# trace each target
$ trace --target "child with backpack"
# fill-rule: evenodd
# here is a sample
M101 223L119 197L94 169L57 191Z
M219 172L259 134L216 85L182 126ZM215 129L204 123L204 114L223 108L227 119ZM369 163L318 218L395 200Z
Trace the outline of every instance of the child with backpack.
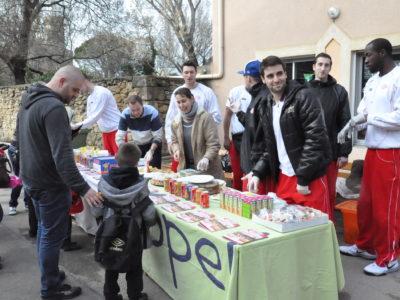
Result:
M117 280L120 273L126 273L127 287L127 293L130 300L146 300L148 295L142 292L143 288L142 251L151 244L150 237L147 233L147 228L156 223L156 212L153 204L149 197L147 182L139 173L137 166L141 155L140 149L133 143L123 143L119 149L115 157L119 167L111 169L108 174L101 177L98 188L104 199L103 208L94 208L93 213L96 218L104 217L96 234L95 245L95 258L105 269L104 295L106 300L123 300L122 295L118 294L120 290Z

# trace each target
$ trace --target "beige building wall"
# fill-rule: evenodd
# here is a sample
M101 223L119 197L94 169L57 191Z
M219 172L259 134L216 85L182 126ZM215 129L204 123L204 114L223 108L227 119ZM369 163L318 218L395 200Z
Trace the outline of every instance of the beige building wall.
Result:
M212 86L218 97L222 111L228 93L231 88L243 83L243 78L235 72L243 69L247 61L255 59L262 59L269 55L275 55L285 58L314 55L320 52L325 51L332 55L333 61L332 75L352 94L352 52L363 50L366 44L374 38L381 37L389 39L393 46L400 46L400 0L377 1L373 0L273 0L213 0L213 24L214 28L213 43L213 72L218 74L220 78L212 81ZM339 17L335 21L328 17L327 12L328 8L333 6L339 8L341 12ZM223 7L223 14L218 10Z

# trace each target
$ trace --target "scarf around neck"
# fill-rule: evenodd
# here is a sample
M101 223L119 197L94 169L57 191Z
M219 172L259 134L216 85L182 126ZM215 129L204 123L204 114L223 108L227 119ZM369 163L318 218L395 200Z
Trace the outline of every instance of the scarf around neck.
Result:
M185 114L186 113L181 112L182 118L190 120L194 118L196 114L198 109L198 105L196 101L194 101L192 108L190 112Z

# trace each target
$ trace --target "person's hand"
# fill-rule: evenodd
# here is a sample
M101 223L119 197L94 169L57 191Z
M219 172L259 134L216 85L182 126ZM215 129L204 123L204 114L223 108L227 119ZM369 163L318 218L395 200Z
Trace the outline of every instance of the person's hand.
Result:
M350 125L351 127L355 127L357 124L361 124L367 121L367 115L365 115L361 113L362 114L359 114L353 117L350 121Z
M306 186L304 186L297 184L297 192L301 194L306 195L311 194L311 190L310 192L309 187L308 185Z
M338 134L337 138L337 142L340 144L341 144L345 143L346 139L347 138L351 139L354 127L351 126L351 119L342 129Z
M150 149L151 150L147 151L144 157L146 161L146 162L150 162L153 158L154 151Z
M104 200L97 192L90 188L82 198L92 207L96 206L100 206Z
M208 169L209 163L209 159L204 157L205 158L203 158L198 162L197 166L197 170L202 171L206 171Z
M171 156L175 156L174 155L172 147L172 143L168 143L167 145L168 151Z
M229 138L230 137L224 137L224 148L229 151L231 147L231 142Z
M75 123L70 123L70 126L72 130L75 130L81 127L82 125L83 124Z
M260 178L256 176L252 176L254 175L251 172L251 177L248 178L250 178L248 182L248 190L253 193L257 193L258 191L258 187L260 182ZM245 177L248 176L247 174Z
M337 167L339 168L343 168L348 162L348 158L346 157L339 157L337 160Z
M180 153L178 149L174 154L173 152L173 157L175 161L179 161Z
M241 110L241 103L240 101L236 101L232 103L231 104L229 107L232 112L236 114L237 113Z

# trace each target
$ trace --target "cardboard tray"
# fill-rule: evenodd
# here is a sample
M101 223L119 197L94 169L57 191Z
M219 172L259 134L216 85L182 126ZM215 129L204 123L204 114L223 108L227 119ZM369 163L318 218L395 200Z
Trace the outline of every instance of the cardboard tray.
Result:
M294 231L306 228L324 224L328 223L329 219L327 214L324 214L320 217L296 223L280 223L269 221L266 220L261 218L254 214L252 216L252 220L256 223L267 227L282 233Z

